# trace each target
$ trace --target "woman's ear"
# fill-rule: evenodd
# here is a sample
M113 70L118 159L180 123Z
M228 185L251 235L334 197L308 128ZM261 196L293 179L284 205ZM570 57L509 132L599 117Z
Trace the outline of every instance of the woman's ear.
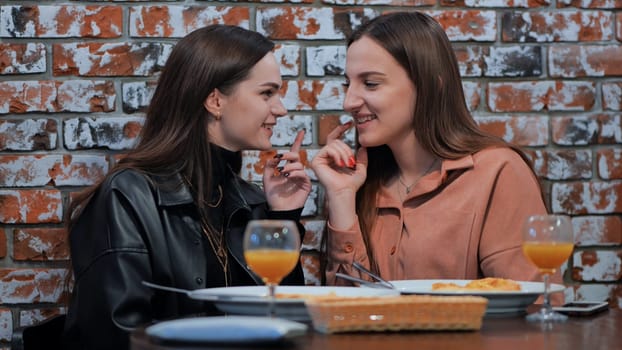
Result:
M214 89L207 97L204 102L204 107L214 118L218 119L220 118L222 106L221 95L218 89Z

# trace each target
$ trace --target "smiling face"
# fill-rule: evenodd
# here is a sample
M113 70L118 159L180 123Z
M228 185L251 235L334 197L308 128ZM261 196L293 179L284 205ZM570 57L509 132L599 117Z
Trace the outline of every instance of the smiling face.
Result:
M400 144L415 138L412 123L416 100L416 89L407 72L384 48L368 37L363 36L348 47L346 59L346 68L347 90L343 108L353 116L358 132L358 140L362 146L369 147L384 145Z
M281 101L279 90L282 84L279 66L273 54L270 52L265 56L251 69L248 77L235 86L231 94L225 95L217 89L207 98L205 105L212 114L222 116L217 120L211 120L208 126L209 137L212 142L231 151L248 150L266 150L272 147L270 140L273 128L278 117L284 116L287 112Z

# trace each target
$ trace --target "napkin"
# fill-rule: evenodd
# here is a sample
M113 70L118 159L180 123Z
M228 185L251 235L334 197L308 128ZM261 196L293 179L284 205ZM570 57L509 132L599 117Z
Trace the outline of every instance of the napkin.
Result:
M262 317L244 316L215 316L209 317L187 318L161 322L146 328L145 332L149 336L162 341L173 341L199 343L217 343L222 344L226 343L245 344L263 342L276 342L305 334L307 330L307 325L283 319Z

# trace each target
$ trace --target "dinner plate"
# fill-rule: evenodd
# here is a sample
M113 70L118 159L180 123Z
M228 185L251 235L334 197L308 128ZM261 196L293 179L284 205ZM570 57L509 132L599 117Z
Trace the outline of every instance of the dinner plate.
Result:
M261 343L277 343L306 333L307 325L282 319L262 317L240 316L217 316L215 317L208 317L186 318L160 322L145 329L146 335L163 342L169 342L225 344L234 344L247 345Z
M488 301L486 316L508 315L525 314L527 306L534 302L544 291L544 284L540 282L529 282L517 281L521 287L521 291L488 291L474 290L470 291L456 290L433 290L431 286L435 283L454 283L463 286L472 281L470 280L451 280L401 280L389 281L403 294L451 295L449 296L464 295L472 295L486 297ZM551 284L550 289L551 293L564 291L565 286L557 284Z
M277 317L285 318L291 320L305 322L310 322L311 320L304 303L304 296L313 296L332 295L344 297L355 297L400 295L398 290L351 287L307 286L277 286L276 291L277 297L275 301L275 313ZM221 311L229 314L263 316L267 315L269 302L267 286L241 286L237 287L211 288L194 290L187 294L193 299L213 301L215 306ZM279 298L278 294L288 294L288 298ZM293 296L300 295L300 297Z

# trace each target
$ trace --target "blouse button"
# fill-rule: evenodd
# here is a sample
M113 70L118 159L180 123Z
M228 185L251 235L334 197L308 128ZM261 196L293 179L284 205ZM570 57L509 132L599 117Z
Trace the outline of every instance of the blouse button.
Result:
M198 285L201 285L203 283L203 279L201 277L197 277L195 280Z
M347 253L351 253L354 249L352 243L348 243L350 242L346 243L344 247L344 251Z
M393 255L395 254L396 250L396 246L393 246L390 251L390 254Z
M200 240L199 238L195 238L193 242L195 245L200 245Z

